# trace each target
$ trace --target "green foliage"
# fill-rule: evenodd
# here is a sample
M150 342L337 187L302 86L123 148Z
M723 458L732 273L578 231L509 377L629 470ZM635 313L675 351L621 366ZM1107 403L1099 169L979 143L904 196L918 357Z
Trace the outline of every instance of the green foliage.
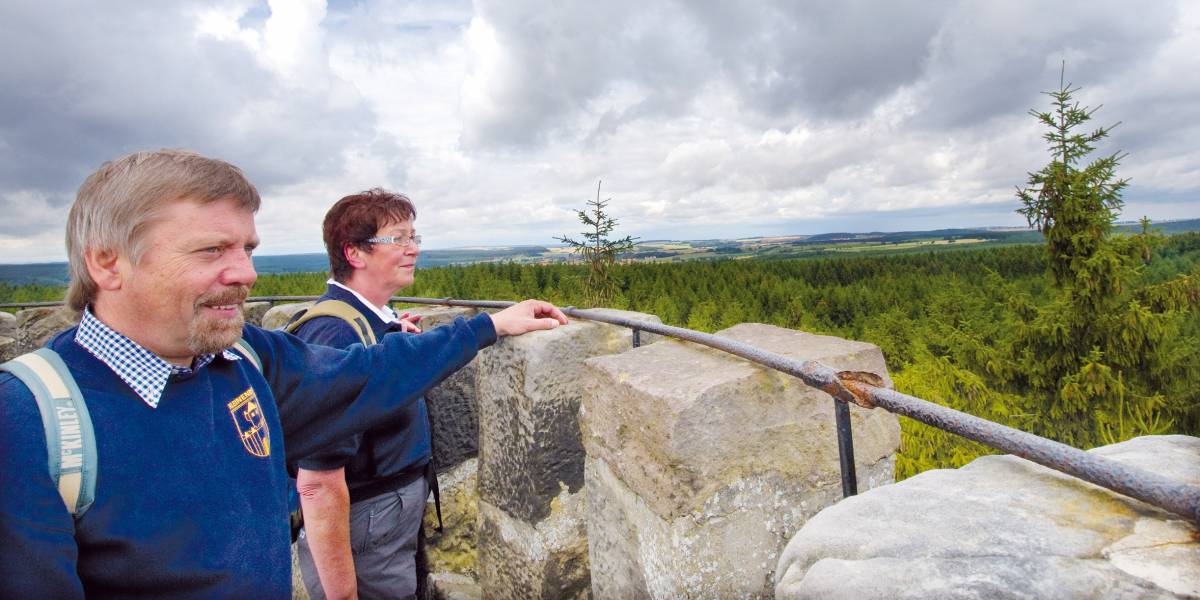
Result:
M1059 312L1069 308L1047 274L1047 255L1041 246L1008 246L905 254L793 260L738 260L613 264L611 274L619 290L610 304L658 315L667 324L713 332L739 322L758 322L877 343L882 348L898 390L1005 424L1060 439L1064 431L1085 431L1093 443L1109 443L1148 431L1200 435L1200 387L1200 310L1200 232L1173 236L1151 250L1149 264L1136 260L1141 282L1132 279L1111 319L1095 326L1126 333L1069 361L1059 386L1048 392L1035 392L1027 381L1035 377L1052 380L1051 367L1034 364L1055 352L1029 347L1040 335L1067 344L1082 324ZM546 298L561 305L583 305L587 265L527 265L488 263L421 270L405 296L477 299ZM906 477L926 469L962 465L991 449L902 418L902 447L897 459L897 474ZM326 273L262 274L252 295L318 295L325 289ZM0 285L0 302L60 300L63 289Z
M7 283L0 282L0 303L19 303L30 302L59 301L63 300L66 294L65 287L38 285L15 286ZM9 312L15 312L15 309L3 309Z
M939 289L918 326L924 346L905 343L906 329L894 314L881 325L869 320L865 333L878 339L883 350L907 363L894 380L901 391L1083 448L1143 435L1176 432L1194 435L1200 430L1200 329L1197 307L1200 303L1200 236L1188 233L1167 239L1151 231L1149 220L1143 219L1139 231L1116 236L1113 221L1122 205L1120 194L1126 182L1115 177L1121 154L1114 154L1083 164L1111 127L1076 133L1095 112L1072 102L1073 87L1064 83L1051 95L1053 111L1031 113L1049 128L1051 163L1029 177L1027 188L1017 190L1027 220L1044 234L1045 281L1020 280L992 271L984 287L952 286ZM904 477L928 468L960 465L989 450L905 419L902 451L898 459L898 473Z
M589 229L582 232L582 242L566 236L553 238L566 244L582 257L589 268L585 283L585 296L587 304L591 306L611 306L612 301L619 291L618 283L611 273L612 268L618 255L633 248L635 239L629 236L615 240L607 239L617 225L617 220L604 212L610 199L600 200L600 182L598 182L596 199L587 201L590 210L576 211L580 221Z
M1031 110L1031 114L1050 130L1043 136L1048 143L1053 160L1040 171L1029 175L1028 187L1017 191L1024 207L1017 211L1024 215L1030 225L1044 233L1049 258L1048 267L1057 285L1067 285L1074 280L1085 279L1093 293L1101 295L1116 292L1115 271L1107 260L1093 260L1102 253L1115 219L1123 205L1120 195L1128 180L1115 179L1115 170L1122 156L1119 152L1097 159L1080 169L1079 162L1094 151L1096 144L1106 138L1113 127L1102 127L1082 134L1075 130L1090 120L1096 109L1081 107L1072 100L1072 95L1079 90L1063 80L1058 91L1043 92L1052 98L1053 111L1043 112Z
M1013 340L1007 350L1018 368L995 379L994 384L1024 396L1031 408L1047 417L1035 423L1035 432L1084 448L1109 441L1168 430L1174 418L1195 414L1196 393L1193 389L1200 355L1178 342L1181 329L1195 303L1188 299L1188 289L1195 289L1194 273L1165 284L1147 286L1141 274L1163 238L1150 232L1149 221L1144 219L1139 234L1113 236L1113 222L1123 204L1120 195L1127 182L1114 174L1122 155L1116 153L1082 164L1112 128L1078 132L1096 112L1071 101L1076 88L1061 82L1059 90L1047 93L1052 99L1052 112L1030 112L1049 129L1044 138L1050 143L1051 162L1039 172L1030 174L1028 187L1017 192L1024 205L1020 212L1046 236L1047 270L1053 289L1053 299L1041 305L1019 298L1014 301Z

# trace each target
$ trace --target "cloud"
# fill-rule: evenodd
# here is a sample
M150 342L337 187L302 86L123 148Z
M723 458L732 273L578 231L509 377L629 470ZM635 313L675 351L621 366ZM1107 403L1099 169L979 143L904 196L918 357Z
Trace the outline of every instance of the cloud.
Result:
M1118 174L1132 178L1130 210L1184 217L1200 186L1200 80L1185 75L1200 71L1200 7L1186 1L1135 6L1117 1L976 3L957 0L905 3L754 0L740 3L672 0L553 3L513 0L440 1L198 0L151 4L118 0L102 4L6 3L0 10L0 85L0 211L23 213L0 224L0 244L8 261L61 257L61 224L75 187L102 162L141 147L187 147L240 164L265 195L258 223L265 253L320 251L319 221L330 204L347 194L379 185L404 192L415 200L428 247L544 242L579 229L574 212L593 196L599 179L624 232L649 238L820 232L829 228L875 230L904 222L904 228L1019 224L1013 188L1048 161L1041 130L1026 111L1050 107L1042 91L1056 87L1062 61L1082 103L1102 107L1094 124L1122 123L1098 152L1128 151Z
M104 161L138 148L187 147L239 163L261 187L291 181L305 175L339 171L338 149L372 133L372 116L352 94L339 93L339 83L328 75L318 36L313 36L313 15L294 9L272 13L261 36L237 30L219 33L217 13L223 10L231 20L249 9L241 2L211 8L207 3L174 3L160 7L139 2L83 3L40 2L5 5L0 50L6 56L0 81L0 193L10 197L19 192L46 192L55 206L67 203L81 180Z

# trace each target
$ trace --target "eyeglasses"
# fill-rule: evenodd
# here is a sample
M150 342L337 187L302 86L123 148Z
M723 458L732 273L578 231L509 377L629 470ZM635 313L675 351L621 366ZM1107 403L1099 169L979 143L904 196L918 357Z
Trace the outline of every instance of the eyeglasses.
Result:
M413 234L414 235L390 236L383 236L368 238L366 242L374 244L385 244L403 246L411 245L415 247L420 247L422 240L421 235Z

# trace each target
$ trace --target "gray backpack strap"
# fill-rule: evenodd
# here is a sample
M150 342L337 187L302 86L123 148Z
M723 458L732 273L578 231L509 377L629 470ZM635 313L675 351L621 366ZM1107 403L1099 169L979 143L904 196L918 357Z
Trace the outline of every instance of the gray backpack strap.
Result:
M263 369L261 359L254 349L245 338L241 338L230 348L244 357L252 363L261 374Z
M78 520L94 502L98 468L96 443L91 419L82 395L72 375L57 353L47 348L41 348L0 365L0 370L10 372L24 383L34 395L42 418L47 443L49 472L69 512Z

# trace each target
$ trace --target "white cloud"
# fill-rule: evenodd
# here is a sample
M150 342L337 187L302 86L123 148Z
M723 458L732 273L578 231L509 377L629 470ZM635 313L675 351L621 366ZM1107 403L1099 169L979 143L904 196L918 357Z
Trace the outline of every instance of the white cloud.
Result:
M744 3L616 0L602 3L552 3L510 0L327 3L317 0L196 2L59 6L13 2L0 7L0 52L18 59L0 63L0 211L23 216L0 227L5 261L61 258L61 222L74 189L99 163L140 147L189 147L239 163L260 187L266 201L258 220L265 253L320 251L320 221L327 207L343 195L378 185L405 192L415 200L429 247L508 243L545 243L579 228L573 211L594 195L599 179L624 232L649 238L730 236L1020 223L1012 188L1047 161L1040 130L1025 111L1048 106L1040 92L1055 86L1063 59L1084 104L1104 104L1096 124L1122 122L1101 152L1129 151L1119 173L1133 178L1129 208L1161 218L1186 216L1200 186L1200 80L1182 75L1200 71L1200 8L1186 2L1133 6L1125 2L973 3L954 0L913 4L760 0Z

